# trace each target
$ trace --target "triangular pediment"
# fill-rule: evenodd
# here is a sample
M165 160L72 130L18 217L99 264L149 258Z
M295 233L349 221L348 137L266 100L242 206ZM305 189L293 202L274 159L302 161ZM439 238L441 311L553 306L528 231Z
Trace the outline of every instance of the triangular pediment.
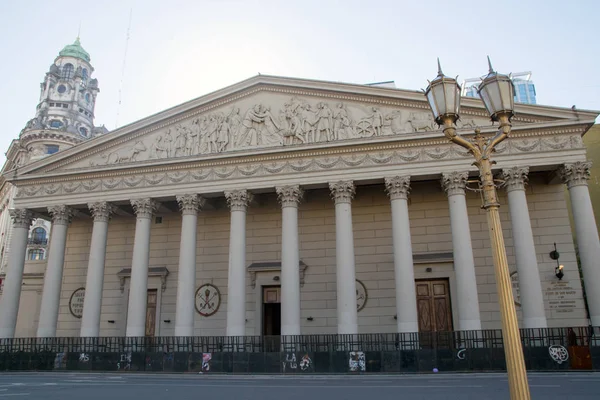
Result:
M428 106L421 92L368 86L264 76L257 76L141 120L22 168L19 175L35 176L58 173L77 173L85 171L135 167L146 164L160 164L268 151L275 149L296 148L390 138L412 138L425 137L427 133L440 132L433 120ZM572 110L550 107L518 105L513 125L540 124L564 121L580 118L595 119L596 113L582 111L576 116ZM491 123L480 100L464 98L459 129L472 129L476 127L490 127Z

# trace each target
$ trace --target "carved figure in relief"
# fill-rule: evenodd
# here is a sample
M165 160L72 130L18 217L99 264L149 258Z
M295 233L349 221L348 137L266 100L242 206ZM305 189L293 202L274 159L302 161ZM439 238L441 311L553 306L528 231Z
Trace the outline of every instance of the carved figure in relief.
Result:
M389 126L392 134L405 133L412 130L412 126L411 128L407 121L406 121L402 112L398 110L394 110L384 118L387 121L389 121Z
M327 141L333 140L332 127L333 129L333 114L330 108L325 103L321 102L317 106L317 111L316 116L317 120L316 133L316 141L319 142L321 138L321 132L325 131Z
M422 131L431 131L435 130L433 116L429 113L422 113L414 112L410 114L408 121L415 132Z
M172 145L173 139L171 135L171 129L168 129L165 134L164 140L165 146L167 153L167 157L172 157Z
M208 147L207 152L211 153L218 151L217 145L218 127L218 121L216 115L210 115L208 118L206 136L206 143Z
M154 142L152 143L150 151L150 158L157 159L163 158L167 158L168 157L168 153L166 147L163 143L163 139L162 135L158 135L160 136L157 136Z
M219 115L218 125L217 146L217 152L223 152L229 142L230 126L227 120L223 115Z
M106 158L106 164L126 162L132 162L137 161L138 155L142 152L148 151L146 145L141 141L137 141L133 147L129 148L121 149L110 152L101 157Z
M174 157L180 157L185 155L185 152L187 140L187 136L185 131L181 125L177 125L176 127L177 135L175 140L174 149Z
M354 133L352 127L352 122L348 115L343 103L339 103L337 106L338 109L335 115L333 130L334 134L334 140L348 139L352 137Z
M460 128L477 128L477 124L474 119L466 119L464 120L459 120L460 126Z
M382 130L384 122L383 116L377 107L372 107L373 114L366 118L370 118L371 120L372 136L381 136L382 134Z
M251 108L247 111L241 125L241 129L238 133L237 147L242 147L262 145L270 145L281 144L281 138L278 132L280 129L275 119L271 113L269 108L264 107L260 103Z

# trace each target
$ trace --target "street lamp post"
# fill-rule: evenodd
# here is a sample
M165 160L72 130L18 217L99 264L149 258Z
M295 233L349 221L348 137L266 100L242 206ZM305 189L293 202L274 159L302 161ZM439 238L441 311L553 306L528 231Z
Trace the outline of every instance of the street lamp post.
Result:
M483 196L483 207L486 211L492 248L495 274L500 307L504 347L511 399L530 400L530 395L519 330L505 248L499 214L499 206L495 184L493 179L492 165L496 163L490 159L497 145L507 138L511 131L511 118L513 114L514 96L514 87L509 77L494 72L488 57L489 73L480 84L478 91L492 119L500 124L496 135L484 137L477 128L475 132L475 137L465 138L457 134L455 124L459 118L461 89L456 80L444 75L438 62L438 75L427 87L425 94L433 113L436 123L444 127L443 132L449 140L467 149L475 158L473 165L477 166L480 176L480 183Z

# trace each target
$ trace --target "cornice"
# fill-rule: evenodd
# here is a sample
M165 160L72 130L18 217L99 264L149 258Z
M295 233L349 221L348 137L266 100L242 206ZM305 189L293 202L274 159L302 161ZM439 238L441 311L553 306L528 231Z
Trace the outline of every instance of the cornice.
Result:
M308 147L289 147L266 149L259 154L255 151L224 153L205 157L199 160L195 157L184 157L173 159L136 163L105 168L69 171L32 176L23 176L17 177L5 176L6 180L18 186L22 184L31 185L123 177L144 174L176 173L209 168L223 168L235 166L242 170L258 163L265 164L293 160L311 160L318 157L332 157L365 153L405 150L407 160L414 157L416 153L428 148L432 159L444 157L444 149L449 148L458 153L468 153L454 146L449 146L449 142L441 132L424 134L413 134L401 136L390 136L375 140L359 139ZM515 129L508 140L516 150L523 151L535 150L537 146L543 144L549 149L560 150L566 146L566 142L576 140L570 147L584 147L580 135L584 127L569 125L546 130L536 129ZM464 133L465 138L471 136Z
M321 97L349 102L405 107L429 112L429 108L421 92L348 84L267 76L261 75L209 94L120 128L110 133L85 142L75 148L61 152L45 160L36 161L23 169L24 173L36 171L49 172L115 147L166 127L260 92L267 92L316 97ZM559 117L540 114L518 114L520 105L516 105L517 113L512 121L525 123L544 122L560 119ZM487 118L487 114L482 104L468 100L462 110L464 116ZM562 112L562 118L572 117L566 109L556 109ZM543 111L544 107L538 105L537 111Z

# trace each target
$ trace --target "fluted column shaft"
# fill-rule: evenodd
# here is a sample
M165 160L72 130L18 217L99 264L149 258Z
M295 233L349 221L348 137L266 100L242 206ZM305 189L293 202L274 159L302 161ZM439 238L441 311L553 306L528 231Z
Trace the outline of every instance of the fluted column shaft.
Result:
M459 318L459 330L481 330L481 325L476 277L465 192L468 176L468 172L443 173L442 180L442 185L448 196L453 247L454 263L456 282L456 295Z
M194 317L196 274L197 220L198 212L204 204L205 200L201 197L195 194L188 194L176 197L182 213L182 221L178 276L176 315L175 336L193 336L194 326Z
M85 295L80 333L80 337L98 337L100 333L100 323L102 300L104 274L107 242L108 226L110 216L113 210L113 206L109 203L105 202L90 203L88 206L94 218L87 273Z
M355 267L355 260L351 203L355 193L355 187L352 181L340 181L329 184L331 194L335 202L336 230L336 267L337 289L337 314L338 334L358 334Z
M414 272L413 257L408 206L408 196L410 189L410 176L397 176L385 178L386 189L391 201L394 266L396 290L397 328L399 333L408 332L418 332L418 316Z
M600 326L600 269L598 265L600 258L600 242L587 182L590 175L591 162L577 162L563 165L559 171L563 180L567 185L570 197L578 250L581 263L591 322L593 326ZM576 270L569 273L577 274Z
M39 320L37 332L37 337L55 337L56 333L63 273L64 265L64 256L67 237L67 230L72 218L72 210L66 205L48 207L48 211L52 216L52 224L49 249L46 270L44 276L44 281Z
M297 185L291 186L277 187L276 191L282 207L282 245L281 268L281 287L282 291L281 306L281 335L300 335L300 294L299 247L298 224L298 205L301 200L303 194L302 189Z
M503 175L508 197L508 202L512 227L513 240L519 284L521 309L523 313L523 328L547 328L547 323L545 313L543 294L538 265L525 190L525 184L527 180L528 167L515 167L508 169L503 169Z
M231 211L230 239L229 254L228 285L227 304L227 325L226 332L227 336L241 336L245 335L246 291L246 217L247 207L252 198L252 194L245 190L237 190L225 192L226 199Z
M141 199L131 200L136 216L136 224L132 262L128 307L126 334L129 337L138 337L145 336L146 315L149 260L150 234L152 219L154 213L158 207L158 203L149 198Z
M19 307L25 260L27 243L29 230L32 220L32 215L31 211L24 209L15 209L10 211L11 218L13 219L13 230L11 244L11 252L8 263L6 278L4 282L3 292L0 298L0 338L13 338L15 333L17 318Z

